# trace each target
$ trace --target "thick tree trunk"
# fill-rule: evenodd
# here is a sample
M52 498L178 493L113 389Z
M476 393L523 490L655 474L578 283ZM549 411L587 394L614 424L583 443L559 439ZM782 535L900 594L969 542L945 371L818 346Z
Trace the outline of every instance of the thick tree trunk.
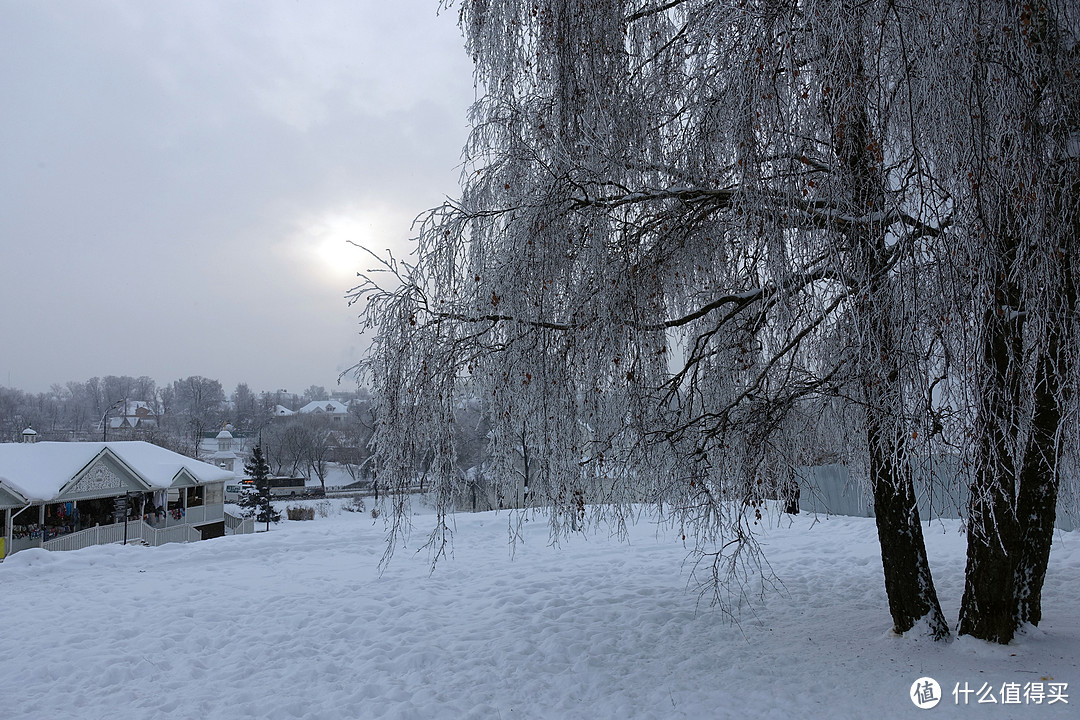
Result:
M869 430L868 439L871 444L870 469L877 526L887 594L895 632L904 633L914 628L917 623L925 618L930 635L937 640L948 636L949 629L938 600L929 568L909 464L895 464L891 450L874 440L875 430Z
M981 358L984 380L981 387L974 476L970 489L967 558L964 592L959 616L959 633L1005 644L1012 639L1016 627L1015 614L1014 571L1020 532L1015 510L1017 475L1016 467L1019 394L1022 350L1023 322L1021 315L1011 316L1019 298L1019 290L1002 282L993 294L993 305L985 314ZM1007 277L1010 261L1015 255L1014 243L1002 253L1004 268L993 273L998 277Z
M867 367L876 371L864 372L863 390L866 401L866 436L869 453L869 471L887 595L895 632L901 634L912 630L918 622L925 620L929 634L935 639L948 638L949 626L941 609L929 567L917 504L912 467L907 456L906 443L907 430L900 413L902 398L899 355L887 313L879 312L884 306L886 294L880 283L873 279L867 285L869 302L863 308L864 331L862 351ZM874 279L881 276L881 265L875 265ZM861 241L870 243L868 235ZM885 250L882 239L879 250Z
M984 270L992 304L985 314L977 440L976 467L969 506L967 571L958 632L993 642L1008 643L1022 624L1041 621L1041 597L1052 541L1060 479L1058 461L1063 422L1072 384L1071 335L1077 297L1070 259L1077 243L1075 162L1063 156L1046 172L1047 149L1064 147L1062 137L1050 143L1044 99L1069 102L1054 78L1054 65L1062 60L1055 22L1047 5L1038 4L1021 9L1024 44L1002 44L1004 55L997 59L992 35L979 50L1020 75L1013 95L1021 104L997 106L999 89L983 72L976 73L974 87L979 122L997 122L993 132L982 132L981 157L1000 159L974 168L973 180L985 244L980 249L991 261Z
M1014 568L1018 539L1018 525L1013 514L1014 504L994 473L986 473L974 483L969 511L967 562L964 591L959 618L959 634L1004 644L1012 640L1016 627L1015 579Z
M1041 593L1046 574L1052 541L1060 479L1057 462L1058 452L1058 435L1062 417L1051 386L1057 376L1054 370L1053 355L1048 355L1040 364L1034 400L1035 406L1031 434L1020 476L1020 487L1017 500L1017 514L1020 524L1019 551L1014 570L1016 605L1015 618L1018 626L1027 623L1038 625L1041 619Z
M1067 360L1062 350L1066 311L1061 318L1051 318L1046 346L1039 349L1034 378L1030 429L1025 439L1016 437L1021 432L1014 417L1020 405L1019 368L1023 329L1020 322L1010 323L1000 318L990 321L984 358L988 375L982 399L979 455L969 508L969 533L965 590L961 607L959 633L998 643L1008 643L1022 623L1038 624L1041 619L1041 593L1050 554L1060 479L1058 464L1063 395L1059 383L1067 382ZM1018 446L1025 441L1019 473L1009 448ZM1074 293L1067 289L1063 301L1067 308L1075 305Z
M1015 568L1016 615L1017 623L1038 625L1042 618L1041 593L1046 574L1056 519L1056 509L1061 480L1059 458L1064 410L1070 401L1074 369L1069 348L1070 325L1077 306L1077 295L1069 245L1076 245L1078 221L1073 219L1071 236L1057 254L1061 261L1057 269L1062 289L1060 310L1049 314L1046 348L1037 366L1035 381L1031 430L1021 472L1016 513L1021 525L1020 549ZM1067 200L1077 198L1079 182L1063 195Z
M852 269L862 292L853 307L860 334L859 352L863 370L862 386L866 411L866 437L869 453L869 470L887 594L895 632L905 634L925 619L929 634L937 640L949 636L949 628L937 597L925 549L906 444L907 429L903 419L902 357L895 336L890 259L885 227L872 219L885 213L885 182L871 131L868 84L865 76L861 42L841 41L836 63L842 88L832 109L834 151L841 164L851 216L866 218L845 232L851 249ZM842 12L850 37L861 37L862 8L845 2Z
M843 39L838 41L834 63L837 90L835 100L826 99L826 114L832 118L834 151L839 162L851 216L863 219L845 231L852 261L851 267L861 292L852 309L859 332L859 354L863 369L862 387L866 411L866 437L869 453L869 470L887 594L895 632L906 633L925 620L929 634L936 639L948 637L949 629L940 606L929 567L916 501L912 472L906 450L906 428L903 418L902 358L895 334L889 249L886 244L886 228L872 219L885 214L885 180L871 130L870 91L864 68L862 43L851 39L862 37L864 6L846 1L841 4L840 26Z
M907 456L905 441L906 430L900 415L902 397L898 356L891 328L885 318L871 308L865 312L864 344L861 350L869 368L875 368L879 372L864 372L863 387L866 403L866 436L869 453L869 469L886 589L895 632L904 634L925 618L929 634L937 640L949 636L949 628L939 603L929 567L916 499L912 468ZM883 296L875 281L869 284L872 305L874 295Z

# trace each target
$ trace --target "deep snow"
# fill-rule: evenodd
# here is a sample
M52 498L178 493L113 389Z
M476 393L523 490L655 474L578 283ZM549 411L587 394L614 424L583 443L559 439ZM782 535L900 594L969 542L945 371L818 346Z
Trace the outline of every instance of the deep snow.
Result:
M0 719L37 718L706 718L1077 717L1080 691L1080 533L1056 533L1044 597L1045 620L1005 648L963 638L947 644L891 635L873 519L785 516L763 535L769 561L783 584L783 591L733 625L688 587L687 550L675 533L642 516L625 544L600 531L551 546L543 517L528 522L512 559L507 545L509 514L457 514L453 555L434 570L420 545L434 518L420 513L409 549L399 550L381 576L377 566L384 549L385 524L369 515L337 512L309 522L284 522L267 533L155 548L110 546L65 553L26 550L0 564ZM964 538L953 520L924 527L938 592L947 613L954 619L962 590ZM997 694L1002 683L1050 682L1068 682L1069 704L1017 705L954 705L955 683L976 689L988 682ZM922 675L937 678L945 697L935 709L920 710L907 698L912 683Z

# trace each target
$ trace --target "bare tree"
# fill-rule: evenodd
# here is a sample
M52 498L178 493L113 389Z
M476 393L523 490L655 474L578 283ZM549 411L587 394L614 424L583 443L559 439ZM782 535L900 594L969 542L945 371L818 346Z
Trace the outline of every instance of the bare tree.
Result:
M321 489L324 494L326 490L326 480L337 443L337 439L331 429L329 418L313 414L303 416L299 421L306 426L306 431L302 436L307 444L304 454L306 463L306 475L309 479L313 473L319 481Z
M203 432L216 426L221 420L221 407L225 398L223 389L219 381L199 376L191 376L184 379L177 380L172 383L170 396L173 406L173 412L182 418L187 428L187 433L190 443L190 455L197 458L199 445Z
M324 386L312 385L303 392L303 398L305 402L329 400L331 396Z
M265 408L265 393L261 396L257 396L251 390L247 383L240 382L236 387L231 397L234 422L238 429L251 434L258 434L272 418L272 408Z

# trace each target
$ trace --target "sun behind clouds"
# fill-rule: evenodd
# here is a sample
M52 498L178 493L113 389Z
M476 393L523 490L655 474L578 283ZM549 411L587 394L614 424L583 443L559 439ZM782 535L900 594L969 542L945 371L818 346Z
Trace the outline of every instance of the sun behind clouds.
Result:
M382 254L388 246L398 255L408 236L409 221L387 208L362 208L353 207L327 211L313 217L302 223L291 244L304 263L321 278L348 284L356 278L357 272L368 268L372 258L360 248L365 247Z

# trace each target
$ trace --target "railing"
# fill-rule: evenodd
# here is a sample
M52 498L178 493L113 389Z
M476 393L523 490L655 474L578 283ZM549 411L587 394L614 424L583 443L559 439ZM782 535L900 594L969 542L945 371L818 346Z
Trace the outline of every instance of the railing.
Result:
M82 549L89 546L122 542L124 538L124 523L110 525L99 526L61 536L44 542L41 546L48 550L62 551ZM131 527L137 523L129 523L128 538L132 538Z
M43 548L56 551L75 550L96 545L124 542L125 533L125 523L118 523L113 525L98 526L47 541L42 544ZM141 521L128 521L126 534L128 542L139 539L152 547L174 542L192 542L201 540L201 533L195 528L189 525L182 525L161 529L156 529Z
M180 521L171 518L155 527L141 520L128 520L126 534L128 542L140 540L152 547L175 542L194 542L202 539L202 533L192 525L224 521L226 526L226 534L245 534L254 532L254 521L249 518L239 518L224 512L223 504L191 507ZM96 545L125 542L125 523L97 526L42 542L37 538L16 538L6 550L7 556L34 546L56 551L76 550Z
M186 513L183 518L183 522L194 525L200 525L206 523L207 509L205 505L186 508Z
M224 514L225 534L229 535L242 534L254 533L254 520L251 518L241 518L226 512Z
M202 539L201 532L197 529L189 525L183 525L159 529L152 528L144 523L138 522L143 532L142 539L152 546L157 546L174 542L195 542Z
M174 517L172 511L168 511L162 520L150 525L158 529L178 527L186 525L201 525L209 523L222 521L224 513L224 504L217 504L198 506L187 508L184 514L179 518Z

